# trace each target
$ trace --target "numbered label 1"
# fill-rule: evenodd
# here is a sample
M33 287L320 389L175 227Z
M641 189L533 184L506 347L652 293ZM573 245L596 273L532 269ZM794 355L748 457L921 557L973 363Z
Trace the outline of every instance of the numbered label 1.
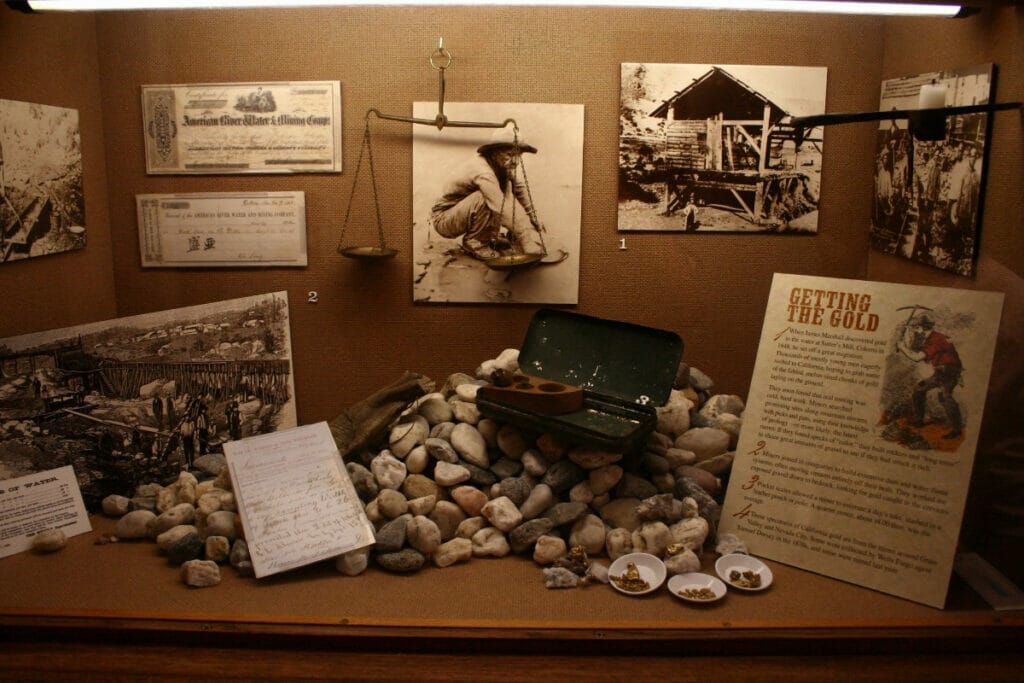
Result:
M619 245L619 249L621 250L625 250L627 249L626 242L626 238L620 238Z

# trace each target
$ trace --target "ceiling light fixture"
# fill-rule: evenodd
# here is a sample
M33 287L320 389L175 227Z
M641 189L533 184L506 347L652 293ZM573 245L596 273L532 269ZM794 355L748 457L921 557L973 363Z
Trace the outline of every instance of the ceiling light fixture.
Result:
M375 5L380 6L454 6L458 5L616 7L675 9L723 9L753 11L777 11L900 16L961 17L976 13L979 9L960 4L951 4L943 2L876 2L853 0L643 0L636 2L622 0L295 0L288 2L279 0L8 0L8 6L27 11L80 11L231 8L345 6Z

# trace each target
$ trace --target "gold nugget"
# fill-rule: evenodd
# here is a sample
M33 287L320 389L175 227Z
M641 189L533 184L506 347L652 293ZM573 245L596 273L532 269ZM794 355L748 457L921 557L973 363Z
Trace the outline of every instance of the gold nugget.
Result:
M729 575L729 581L741 588L759 588L761 585L761 575L750 570L741 571L737 570L732 570Z
M685 598L696 600L714 600L718 596L710 589L705 587L697 589L692 588L679 591L677 594Z
M633 562L629 562L625 572L618 576L611 576L610 579L621 589L628 592L641 592L649 589L650 585L648 581L644 580L641 576L638 568Z

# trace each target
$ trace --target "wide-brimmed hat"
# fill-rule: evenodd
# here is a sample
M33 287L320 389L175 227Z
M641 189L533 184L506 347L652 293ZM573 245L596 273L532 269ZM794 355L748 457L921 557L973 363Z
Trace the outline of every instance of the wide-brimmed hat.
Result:
M488 143L478 147L477 152L483 154L501 149L515 149L518 147L519 152L537 153L537 148L524 142L520 136L517 140L515 131L506 126L493 132Z

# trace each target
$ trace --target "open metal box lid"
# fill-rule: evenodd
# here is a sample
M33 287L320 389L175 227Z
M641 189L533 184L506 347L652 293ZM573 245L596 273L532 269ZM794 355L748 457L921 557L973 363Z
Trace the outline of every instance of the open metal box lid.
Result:
M523 373L579 387L585 391L622 403L658 406L664 405L670 396L683 350L683 341L679 335L669 331L552 309L540 309L533 316L519 354L519 367Z

